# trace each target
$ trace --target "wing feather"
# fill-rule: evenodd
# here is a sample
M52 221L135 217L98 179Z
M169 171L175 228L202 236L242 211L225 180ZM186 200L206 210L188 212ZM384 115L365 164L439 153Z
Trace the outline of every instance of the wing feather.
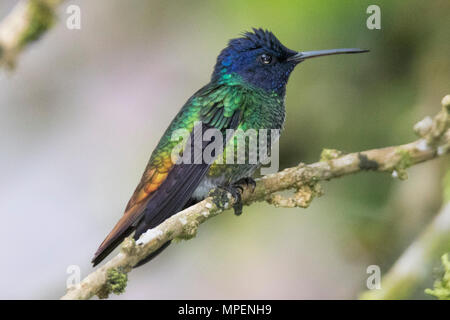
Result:
M126 207L125 213L99 247L92 261L95 266L100 262L127 236L134 230L136 239L145 231L156 226L172 215L181 210L206 174L211 164L194 162L190 164L173 164L171 157L172 149L180 142L171 140L172 131L179 129L187 129L192 134L193 128L196 121L202 121L202 129L215 128L223 131L237 128L245 106L245 100L236 96L245 96L244 88L237 85L233 86L221 84L210 85L199 90L183 107L164 134L152 155L141 180ZM203 150L209 142L204 142L202 146ZM190 154L195 154L192 149ZM238 100L238 106L234 104Z

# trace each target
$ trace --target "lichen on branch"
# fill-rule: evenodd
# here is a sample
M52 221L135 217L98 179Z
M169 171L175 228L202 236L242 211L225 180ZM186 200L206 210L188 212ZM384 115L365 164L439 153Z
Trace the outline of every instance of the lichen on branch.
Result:
M14 8L11 12L0 24L0 67L4 66L11 69L15 66L17 58L20 53L26 46L40 38L44 33L52 27L56 19L55 11L58 6L63 0L21 0Z
M434 284L434 289L427 289L426 288L425 293L436 297L437 298L441 300L450 300L450 265L449 254L444 254L441 258L443 269L444 267L444 275L443 273L442 279L436 280Z

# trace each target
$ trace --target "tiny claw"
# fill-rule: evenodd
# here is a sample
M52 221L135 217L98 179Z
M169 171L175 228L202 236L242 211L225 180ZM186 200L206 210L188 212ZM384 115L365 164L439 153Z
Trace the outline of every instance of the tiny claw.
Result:
M234 202L233 207L235 215L240 215L242 212L242 206L243 208L241 194L243 189L241 187L235 186L234 184L232 185L219 186L210 191L209 195L214 196L221 195L219 196L224 196L225 198L221 200L216 204L223 209L226 209L225 205L224 207L224 202L229 200L230 199L225 196L226 193L232 194L230 195L234 198Z
M243 188L244 184L247 188L249 188L251 193L253 193L256 187L256 182L253 178L249 177L244 177L233 184L237 187L238 186L239 186L242 194L243 190Z
M233 207L234 211L234 214L238 216L242 214L243 210L242 196L245 187L249 188L251 193L255 190L256 184L255 180L250 177L245 177L230 185L220 186L212 190L222 190L228 192L234 199L234 203ZM209 193L212 194L214 193Z
M236 196L235 197L236 202L235 203L233 206L234 212L235 215L237 216L241 215L243 210L243 206L242 202L241 193L237 192Z
M231 187L230 192L236 200L234 206L233 204L234 214L238 216L242 214L243 209L242 198L242 194L244 191L244 186L248 188L250 188L250 192L254 191L256 187L256 183L254 179L250 177L245 177L235 182Z
M234 184L227 187L227 191L232 195L235 201L234 206L233 204L234 214L238 216L242 214L243 205L242 204L242 198L243 186Z

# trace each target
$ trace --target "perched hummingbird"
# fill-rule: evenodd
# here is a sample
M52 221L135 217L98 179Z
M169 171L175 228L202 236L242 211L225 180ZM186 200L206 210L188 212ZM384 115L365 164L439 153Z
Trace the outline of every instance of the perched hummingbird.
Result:
M218 56L210 82L194 94L185 104L166 130L152 154L141 180L127 205L123 216L99 247L92 261L94 266L101 262L122 240L134 231L134 239L138 239L147 230L155 227L171 216L183 209L205 198L212 189L217 187L227 189L236 199L235 213L240 214L243 205L239 203L243 184L253 184L252 174L260 167L260 163L231 164L207 163L203 161L191 163L174 163L171 155L178 142L171 139L173 132L180 129L194 130L194 123L201 122L203 129L214 128L225 134L226 129L277 129L281 130L285 120L285 94L287 81L291 73L300 62L310 58L337 54L366 52L369 50L353 49L340 49L300 52L293 51L284 46L270 31L254 28L252 32L246 32L242 37L230 40L227 47ZM137 265L147 262L170 244L169 242ZM202 148L206 147L208 143L203 143Z

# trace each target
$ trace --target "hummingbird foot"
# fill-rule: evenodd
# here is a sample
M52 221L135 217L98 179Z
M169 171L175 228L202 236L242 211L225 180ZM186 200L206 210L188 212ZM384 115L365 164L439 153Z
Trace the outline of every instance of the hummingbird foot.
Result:
M242 190L243 190L241 186L232 185L228 187L229 191L232 195L235 201L234 205L233 206L234 214L237 216L241 215L243 210L242 197Z
M245 177L232 184L236 187L241 191L241 195L242 194L244 189L242 188L246 187L249 188L250 192L253 193L256 187L256 181L251 177Z
M227 206L224 204L228 202L227 194L231 195L234 201L233 208L234 214L238 216L242 214L243 205L242 200L242 195L245 188L249 188L252 193L256 186L255 180L250 177L245 177L230 185L218 186L210 191L209 195L219 199L216 204L226 210Z
M218 186L210 191L208 195L217 199L216 204L219 208L226 209L228 208L228 203L230 199L230 194L234 201L233 207L235 215L240 215L242 212L242 200L241 193L242 187L237 187L239 186L231 185Z
M243 205L242 200L242 195L244 191L244 187L245 187L249 188L252 193L256 187L256 183L254 179L250 177L244 177L231 185L231 188L234 189L236 196L232 193L235 199L235 204L233 205L234 213L234 214L238 216L242 214Z

